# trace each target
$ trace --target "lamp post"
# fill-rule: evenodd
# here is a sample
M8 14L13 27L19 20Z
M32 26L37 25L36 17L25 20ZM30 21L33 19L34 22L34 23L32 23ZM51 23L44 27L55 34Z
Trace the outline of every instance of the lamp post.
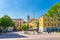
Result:
M37 33L39 33L39 22L37 22Z
M21 23L21 19L18 21L20 22L19 25L22 31Z
M37 18L37 33L39 33L39 20Z

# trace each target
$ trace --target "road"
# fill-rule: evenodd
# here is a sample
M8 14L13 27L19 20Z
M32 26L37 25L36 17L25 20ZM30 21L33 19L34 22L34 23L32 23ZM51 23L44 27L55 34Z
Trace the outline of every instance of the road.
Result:
M12 33L0 34L0 40L60 40L60 34L23 34L19 32L10 32Z

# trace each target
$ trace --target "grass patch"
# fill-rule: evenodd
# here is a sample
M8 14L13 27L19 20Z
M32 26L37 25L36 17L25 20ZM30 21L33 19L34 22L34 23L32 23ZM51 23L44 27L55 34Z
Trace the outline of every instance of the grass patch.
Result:
M60 32L55 32L58 34L60 34Z

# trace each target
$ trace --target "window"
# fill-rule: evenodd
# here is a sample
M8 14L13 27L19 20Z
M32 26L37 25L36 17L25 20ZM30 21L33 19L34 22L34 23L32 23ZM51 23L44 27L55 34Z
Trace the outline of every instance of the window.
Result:
M60 21L60 19L57 20Z
M55 22L54 25L55 26L56 26Z
M48 23L50 23L50 19L48 19Z
M53 26L53 24L50 25Z
M60 23L57 25L60 26Z
M46 18L43 20L46 21Z
M44 25L45 26L46 26L45 22Z
M49 22L48 25L49 27Z

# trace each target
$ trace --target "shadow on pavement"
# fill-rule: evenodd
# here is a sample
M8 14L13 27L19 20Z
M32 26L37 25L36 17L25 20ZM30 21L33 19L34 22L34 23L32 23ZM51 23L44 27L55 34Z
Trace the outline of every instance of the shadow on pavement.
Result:
M26 38L26 36L17 34L18 33L8 33L4 34L0 34L0 38L3 38L1 39L6 38Z

